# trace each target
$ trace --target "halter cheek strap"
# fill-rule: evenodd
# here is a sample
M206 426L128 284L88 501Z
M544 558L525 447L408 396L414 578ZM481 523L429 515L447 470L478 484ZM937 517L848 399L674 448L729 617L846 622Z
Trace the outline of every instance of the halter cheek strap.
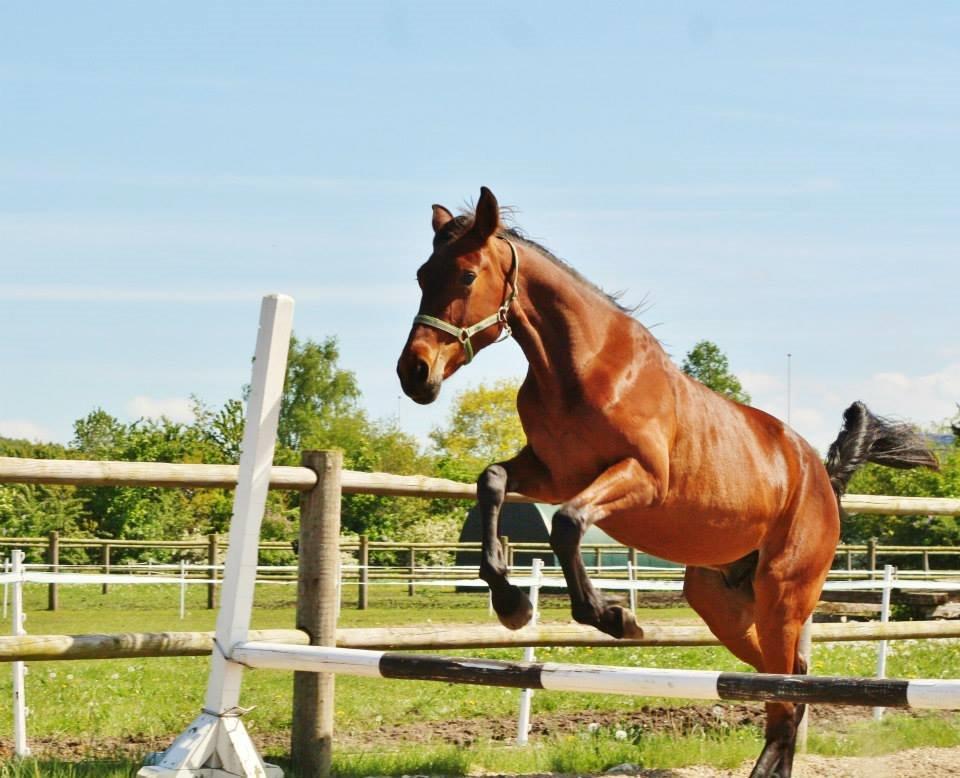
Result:
M459 327L443 320L426 314L418 314L414 319L414 324L421 324L429 326L454 336L463 346L466 357L465 364L469 364L475 356L471 341L472 336L498 323L502 328L501 333L496 342L500 342L510 336L512 332L507 320L509 309L518 296L519 256L514 243L506 238L502 238L510 246L512 257L513 270L509 293L505 293L504 301L497 311L478 322L468 327Z

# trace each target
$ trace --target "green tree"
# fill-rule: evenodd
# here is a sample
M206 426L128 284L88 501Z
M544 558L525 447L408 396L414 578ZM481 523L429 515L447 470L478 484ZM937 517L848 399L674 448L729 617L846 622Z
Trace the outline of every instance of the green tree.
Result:
M104 537L140 539L179 539L223 530L228 526L231 513L232 497L226 490L107 487L80 487L76 492L82 500L88 524L97 535ZM127 425L99 408L75 423L71 451L82 458L153 462L230 462L229 455L216 444L215 436L203 426L204 416L189 425L163 418L159 420L140 419ZM209 414L209 418L216 420L221 414Z
M89 534L89 527L83 504L75 487L65 485L20 484L0 484L0 533L10 536L40 536L57 529L61 534L77 536ZM67 450L58 444L36 443L23 440L0 438L0 456L20 457L39 459L59 459L70 458ZM28 557L32 561L41 561L37 551L30 551Z
M228 399L222 408L214 410L204 404L198 397L193 396L193 405L194 423L207 446L208 456L213 458L205 460L212 463L238 463L241 451L244 426L245 407L239 399Z
M126 444L125 438L127 429L125 425L102 409L98 408L74 423L74 435L69 447L87 458L101 460L118 458L120 452Z
M340 447L347 451L357 444L364 431L365 415L358 405L361 394L353 373L338 367L339 351L336 339L331 336L319 343L312 340L299 341L295 336L291 338L278 432L278 446L292 452L313 448Z
M438 534L433 519L435 512L430 501L407 498L397 498L358 494L345 496L342 502L341 525L348 534L366 535L372 539L414 540L419 539L449 539L446 535ZM399 474L426 474L431 472L431 459L423 454L415 438L399 429L395 422L367 422L362 437L353 449L344 451L345 467L366 472L387 472Z
M728 358L714 342L703 340L696 344L687 354L682 365L683 372L699 381L708 387L734 401L748 405L751 401L750 395L744 390L737 376L730 371Z
M483 384L463 391L456 397L446 426L436 428L429 434L437 455L437 470L445 477L466 481L474 481L488 464L514 457L527 442L516 409L516 397L520 383L515 379L503 379L489 386Z

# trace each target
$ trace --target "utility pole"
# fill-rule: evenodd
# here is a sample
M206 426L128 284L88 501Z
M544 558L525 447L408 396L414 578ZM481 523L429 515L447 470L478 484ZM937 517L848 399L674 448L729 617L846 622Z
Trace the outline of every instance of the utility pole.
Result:
M792 354L788 352L787 355L787 405L786 420L789 427L791 420L791 397L792 387L791 362Z

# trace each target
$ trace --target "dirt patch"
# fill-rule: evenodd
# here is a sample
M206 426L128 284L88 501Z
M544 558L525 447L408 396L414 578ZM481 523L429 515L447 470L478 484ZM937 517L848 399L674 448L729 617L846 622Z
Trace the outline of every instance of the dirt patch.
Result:
M531 740L586 732L592 724L607 729L626 727L639 728L646 732L680 735L718 731L745 725L762 726L764 716L762 707L743 705L717 705L712 708L703 706L661 707L646 706L626 713L613 711L564 713L537 713L532 717ZM509 742L517 736L516 718L478 718L425 721L407 724L382 725L374 729L354 733L341 731L336 734L339 747L350 749L387 743L420 743L436 745L444 744L467 746L487 742Z
M646 706L628 711L591 711L571 713L537 713L532 717L531 740L568 735L586 732L592 724L606 730L635 728L649 734L685 735L714 733L719 734L742 726L754 726L761 730L766 719L763 706L755 704L718 704L713 706L688 706L668 707ZM369 746L383 747L384 743L468 746L486 742L508 742L516 738L516 718L497 719L477 717L472 718L385 725L359 732L338 731L336 737L337 746L346 749L359 749ZM818 706L812 726L839 730L870 719L871 711L853 708Z

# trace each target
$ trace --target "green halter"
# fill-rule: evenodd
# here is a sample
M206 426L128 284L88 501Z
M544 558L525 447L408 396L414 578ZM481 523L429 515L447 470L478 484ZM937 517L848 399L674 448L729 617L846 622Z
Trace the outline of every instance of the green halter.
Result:
M513 269L510 292L505 294L504 301L496 312L469 327L459 327L435 317L424 314L418 314L414 319L414 324L421 324L429 326L454 336L463 346L466 357L465 364L469 364L475 355L471 342L473 336L493 325L498 324L502 326L501 336L494 342L499 342L510 336L512 331L507 321L507 316L511 305L517 297L518 291L519 257L514 243L506 238L500 238L506 241L511 249Z

